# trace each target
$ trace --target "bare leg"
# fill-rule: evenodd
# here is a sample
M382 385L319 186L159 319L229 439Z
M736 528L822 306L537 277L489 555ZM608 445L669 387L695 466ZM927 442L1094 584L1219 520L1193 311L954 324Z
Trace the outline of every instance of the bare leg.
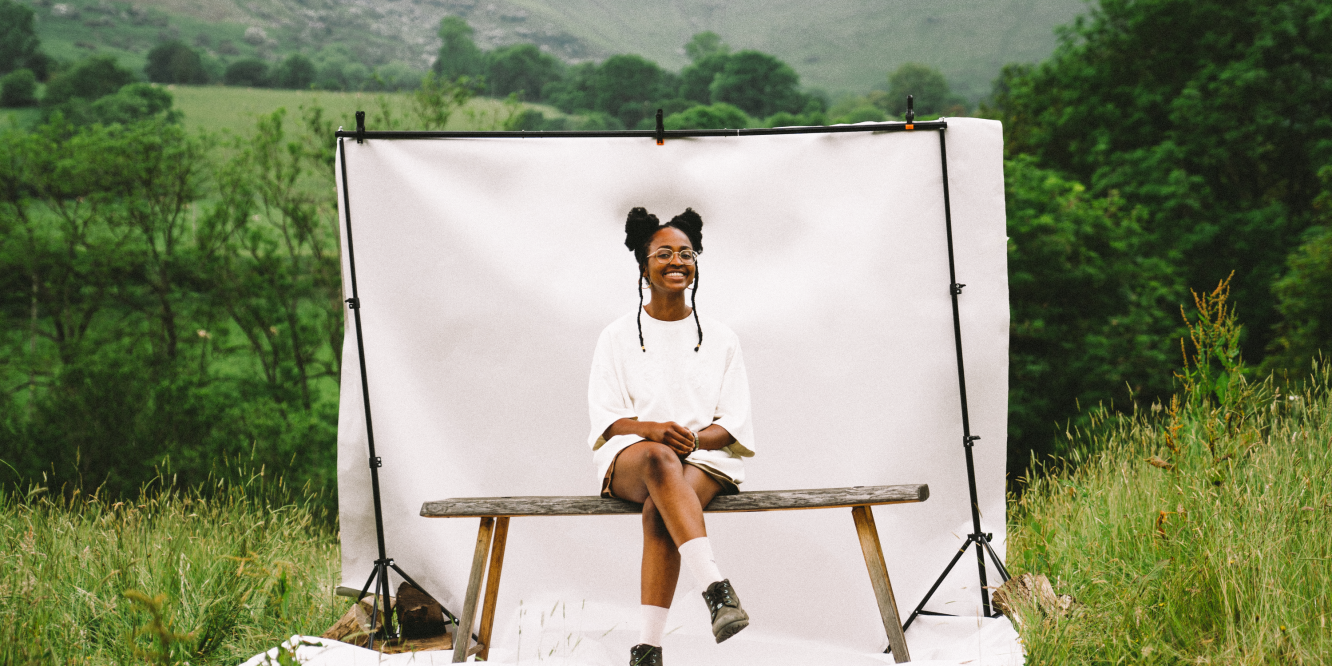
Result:
M646 441L630 446L617 458L612 490L617 497L643 503L643 521L644 539L641 581L641 604L670 608L681 565L677 546L693 539L706 536L702 510L721 490L721 486L706 474L691 466L684 465L676 454L664 445Z

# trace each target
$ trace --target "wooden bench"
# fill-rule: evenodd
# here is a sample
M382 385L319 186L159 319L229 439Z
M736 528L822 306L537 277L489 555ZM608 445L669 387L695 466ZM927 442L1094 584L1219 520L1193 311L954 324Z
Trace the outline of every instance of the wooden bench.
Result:
M454 662L463 662L470 653L487 658L510 518L522 516L568 516L640 514L642 505L621 500L582 496L459 498L423 503L421 516L437 518L481 518L460 625L454 631ZM703 510L707 513L720 513L832 508L850 508L891 650L897 663L909 661L909 654L870 506L922 502L929 498L928 486L923 484L887 486L859 486L850 488L745 492L735 495L717 497ZM487 559L489 564L476 648L468 650Z

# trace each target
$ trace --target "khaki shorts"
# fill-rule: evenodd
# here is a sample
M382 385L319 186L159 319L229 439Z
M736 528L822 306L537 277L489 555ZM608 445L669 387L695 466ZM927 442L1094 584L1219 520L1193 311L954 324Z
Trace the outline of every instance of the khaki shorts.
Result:
M722 488L718 495L732 495L739 494L738 485L729 478L711 469L687 460L683 463L692 466L706 474L719 484ZM604 478L600 495L603 498L609 498L622 499L615 496L611 488L618 458L628 447L616 454Z

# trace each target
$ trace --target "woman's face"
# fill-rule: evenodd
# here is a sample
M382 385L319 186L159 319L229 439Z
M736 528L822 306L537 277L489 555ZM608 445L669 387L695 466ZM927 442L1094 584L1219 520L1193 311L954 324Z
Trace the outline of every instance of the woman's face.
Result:
M654 234L648 246L648 258L645 274L654 289L672 292L682 292L691 285L695 276L695 265L684 261L680 256L679 250L693 250L692 244L683 232L673 227L665 227ZM657 254L665 249L674 253L665 262L657 258Z

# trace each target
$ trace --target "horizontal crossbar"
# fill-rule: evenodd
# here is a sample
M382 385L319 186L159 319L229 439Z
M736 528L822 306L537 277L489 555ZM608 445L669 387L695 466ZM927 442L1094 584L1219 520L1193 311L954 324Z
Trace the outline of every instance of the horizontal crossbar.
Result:
M704 510L709 513L746 512L813 509L923 502L929 498L928 484L906 484L887 486L861 486L846 488L743 492L739 494L716 497ZM616 499L605 499L593 496L530 496L521 497L456 498L423 503L420 516L428 517L558 516L640 514L643 505Z

